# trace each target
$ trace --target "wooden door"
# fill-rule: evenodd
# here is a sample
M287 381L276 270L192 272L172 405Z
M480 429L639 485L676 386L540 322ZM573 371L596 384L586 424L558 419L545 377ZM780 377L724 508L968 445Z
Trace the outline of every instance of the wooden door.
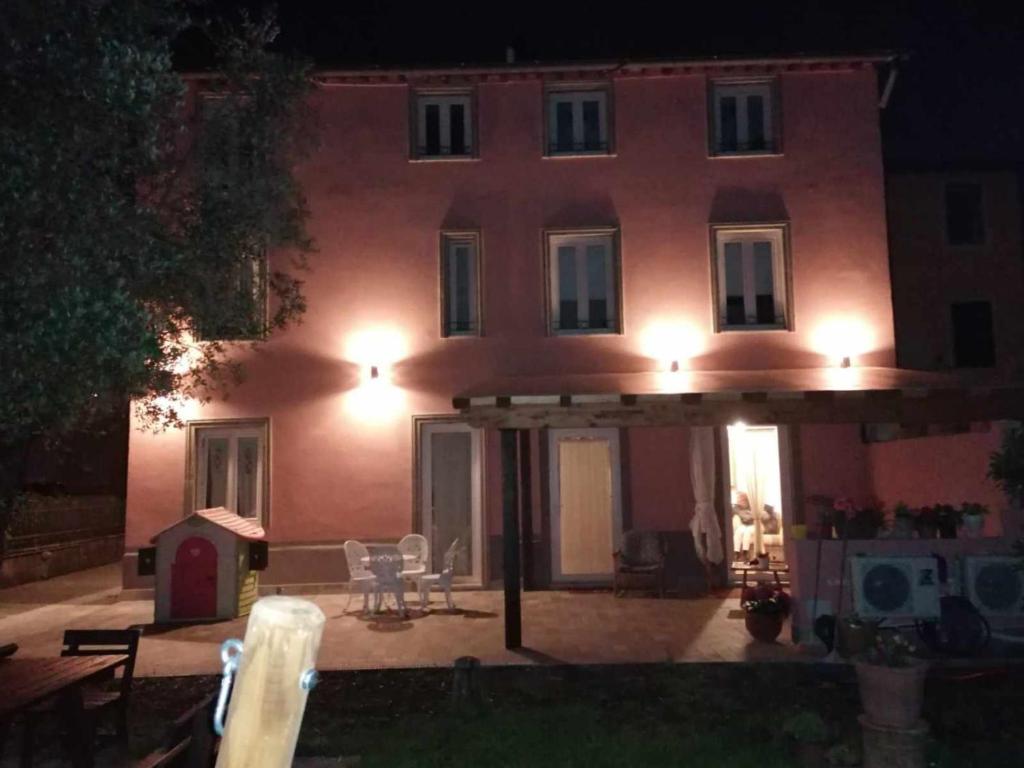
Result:
M217 614L217 549L208 539L194 536L184 540L177 549L171 571L171 618L176 619L199 618L214 618Z
M620 543L622 526L621 515L618 433L613 429L589 429L585 430L551 430L552 541L553 580L563 582L602 582L610 580L613 569L613 553Z

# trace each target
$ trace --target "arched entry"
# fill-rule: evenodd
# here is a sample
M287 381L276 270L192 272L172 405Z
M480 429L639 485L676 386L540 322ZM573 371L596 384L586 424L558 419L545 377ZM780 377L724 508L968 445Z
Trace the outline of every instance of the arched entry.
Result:
M217 550L209 540L201 537L191 537L186 539L178 546L172 566L171 591L171 619L204 618L214 618L217 614Z

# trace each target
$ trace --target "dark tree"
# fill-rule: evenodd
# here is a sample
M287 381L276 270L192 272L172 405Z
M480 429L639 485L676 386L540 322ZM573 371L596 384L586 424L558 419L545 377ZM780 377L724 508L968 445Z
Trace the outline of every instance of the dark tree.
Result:
M306 209L292 170L310 139L304 107L311 83L306 65L268 51L276 30L271 22L244 19L229 29L204 23L203 30L217 54L215 74L188 77L172 67L172 43L194 23L176 0L6 0L0 12L0 404L0 543L9 517L28 445L100 421L134 401L143 422L157 428L178 423L182 397L205 398L236 381L241 372L229 356L233 346L258 343L299 317L305 308L298 275L312 246L305 229Z

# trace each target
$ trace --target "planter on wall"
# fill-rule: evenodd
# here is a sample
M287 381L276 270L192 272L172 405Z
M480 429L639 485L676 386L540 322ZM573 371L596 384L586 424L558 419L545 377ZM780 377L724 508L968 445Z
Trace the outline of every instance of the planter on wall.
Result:
M873 723L894 728L912 728L918 724L921 714L924 681L927 673L927 663L916 662L906 667L891 667L857 661L856 667L862 704L865 716Z
M984 516L979 514L965 514L962 519L963 527L964 532L968 538L978 538L982 536L984 525Z

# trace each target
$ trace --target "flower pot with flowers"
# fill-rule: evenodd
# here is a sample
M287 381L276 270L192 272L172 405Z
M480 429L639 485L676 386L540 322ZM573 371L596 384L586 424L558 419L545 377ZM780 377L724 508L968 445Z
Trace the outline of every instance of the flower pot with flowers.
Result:
M935 539L938 535L938 515L934 506L924 506L918 512L915 522L915 527L919 538L924 539Z
M957 538L957 529L960 523L960 511L951 504L936 504L934 508L936 512L940 538L947 539L953 539Z
M961 507L960 512L960 516L963 531L968 538L977 538L981 537L983 531L985 518L989 511L985 505L978 503L972 503L964 502Z
M846 521L846 539L872 539L877 538L880 529L884 528L885 520L884 510L879 505L868 505L856 509L852 516Z
M875 644L855 663L863 709L868 720L877 725L906 729L916 726L920 721L924 682L927 672L927 663L914 656L916 648L895 629L877 635Z
M788 615L791 605L790 597L784 591L766 586L761 586L754 589L749 598L742 601L741 605L745 613L745 625L749 633L758 641L767 643L774 642L781 632L784 619Z
M901 539L908 539L912 538L915 526L915 516L909 506L900 500L895 506L893 511L892 538Z

